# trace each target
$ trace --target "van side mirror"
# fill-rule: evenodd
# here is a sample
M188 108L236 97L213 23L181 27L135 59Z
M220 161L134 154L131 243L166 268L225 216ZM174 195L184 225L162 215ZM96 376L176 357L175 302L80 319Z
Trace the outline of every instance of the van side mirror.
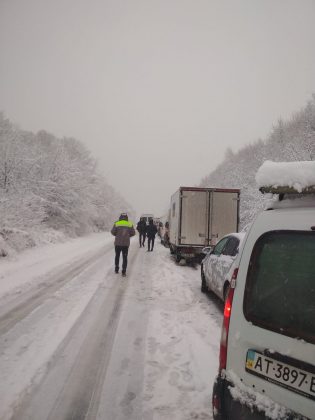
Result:
M201 254L207 255L211 253L213 249L213 247L211 246L206 246L208 247L204 247L201 252L203 253Z

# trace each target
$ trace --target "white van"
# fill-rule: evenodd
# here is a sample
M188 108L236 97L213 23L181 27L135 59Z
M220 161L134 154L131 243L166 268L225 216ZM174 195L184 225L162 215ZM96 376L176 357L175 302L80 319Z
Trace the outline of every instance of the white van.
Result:
M214 419L315 419L315 187L315 162L299 162L281 163L265 162L258 172L256 178L263 192L269 192L273 194L269 207L258 216L246 234L245 241L236 263L230 290L225 306L220 347L219 373L214 384L212 400Z

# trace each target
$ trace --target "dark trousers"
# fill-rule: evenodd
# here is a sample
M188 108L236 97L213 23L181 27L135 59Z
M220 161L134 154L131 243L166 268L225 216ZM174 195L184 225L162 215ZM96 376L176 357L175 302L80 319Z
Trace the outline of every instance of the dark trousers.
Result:
M148 237L148 249L149 251L153 251L154 245L155 237Z
M122 272L125 273L126 271L127 266L128 246L115 246L115 271L117 271L118 273L119 267L120 254L122 251L122 256L123 260L122 265Z
M139 233L139 243L140 247L143 246L144 246L145 242L146 234L144 233Z

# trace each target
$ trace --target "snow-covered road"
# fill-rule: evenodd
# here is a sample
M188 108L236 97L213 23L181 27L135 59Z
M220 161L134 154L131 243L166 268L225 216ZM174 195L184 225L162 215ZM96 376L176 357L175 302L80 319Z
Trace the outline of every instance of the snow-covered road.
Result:
M63 419L148 420L170 419L174 420L211 419L211 396L213 380L217 372L222 306L216 298L200 294L200 269L175 264L168 250L157 242L153 253L148 253L145 248L139 248L137 238L132 240L126 279L113 272L113 238L108 234L96 234L88 237L27 251L12 261L0 261L0 419L59 420Z

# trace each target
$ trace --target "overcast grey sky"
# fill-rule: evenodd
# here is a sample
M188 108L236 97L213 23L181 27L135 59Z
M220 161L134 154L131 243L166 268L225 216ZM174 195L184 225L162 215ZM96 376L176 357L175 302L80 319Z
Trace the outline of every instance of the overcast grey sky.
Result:
M288 118L307 103L315 89L315 0L52 0L0 0L0 109L21 128L36 131L44 129L58 136L73 136L84 142L96 157L109 182L123 195L138 212L152 212L157 215L163 214L168 206L170 195L181 185L195 185L221 162L228 147L235 151L246 144L267 136L279 117Z

